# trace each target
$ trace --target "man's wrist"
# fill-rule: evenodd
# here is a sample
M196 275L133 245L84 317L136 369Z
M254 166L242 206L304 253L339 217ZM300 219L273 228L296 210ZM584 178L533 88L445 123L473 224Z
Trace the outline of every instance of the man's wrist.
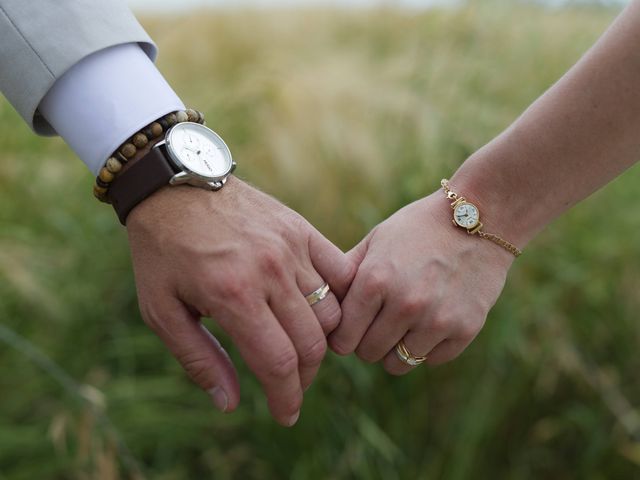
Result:
M209 191L187 185L168 185L157 191L137 205L130 213L127 219L127 230L145 228L159 222L165 222L169 219L179 216L184 216L190 212L198 214L199 210L192 207L195 202L204 206L202 212L206 211L206 215L213 214L219 210L232 207L232 198L236 195L238 190L247 185L233 175L228 178L225 187L216 192Z

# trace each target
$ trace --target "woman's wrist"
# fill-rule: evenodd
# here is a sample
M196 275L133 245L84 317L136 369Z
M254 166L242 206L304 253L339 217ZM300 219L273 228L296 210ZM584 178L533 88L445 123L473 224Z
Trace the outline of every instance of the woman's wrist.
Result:
M541 185L536 186L536 180L528 176L526 152L522 145L508 134L504 134L475 153L465 162L450 180L451 187L469 201L477 205L486 231L495 233L522 249L541 231L552 218L545 206L544 196L540 190Z
M453 223L454 214L451 206L451 202L441 188L426 197L420 199L417 203L421 212L429 212L426 217L420 216L430 229L448 231L452 239L450 245L452 252L465 257L459 253L466 248L475 255L481 254L491 264L508 270L516 258L513 253L491 241L483 238L476 234L470 234L464 229ZM429 242L428 236L423 236L420 241ZM484 223L484 216L481 221Z

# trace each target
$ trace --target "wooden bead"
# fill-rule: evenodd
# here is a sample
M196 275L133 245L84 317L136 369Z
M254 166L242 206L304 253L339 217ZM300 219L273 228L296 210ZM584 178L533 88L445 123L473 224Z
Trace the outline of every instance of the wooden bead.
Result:
M103 194L98 191L94 188L93 194L98 200L102 202L106 202L106 194Z
M154 122L149 125L150 130L151 128L152 138L154 139L160 137L164 131L161 125L157 122Z
M175 113L170 113L164 117L167 122L170 128L177 124L177 119Z
M115 158L113 157L112 157L107 160L106 165L105 165L108 171L114 174L116 174L121 171L122 167L122 163Z
M128 159L118 151L116 152L115 152L113 156L116 160L120 161L121 164L125 165L128 161Z
M164 131L168 131L169 127L168 122L163 118L157 120L157 123L159 123Z
M187 114L183 111L179 111L175 113L178 124L179 123L187 122L189 118Z
M135 146L130 143L126 143L121 147L120 151L127 159L131 159L136 154L137 150Z
M158 122L153 122L148 126L140 132L145 135L149 141L153 140L161 136L163 132L162 126Z
M133 136L132 143L138 148L143 148L147 145L149 141L145 135L141 133L137 133L137 134Z
M110 185L110 184L101 180L100 177L97 177L96 180L96 185L103 188L108 189Z
M205 120L204 114L202 112L198 111L196 111L198 115L198 118L197 123L204 124Z
M111 200L109 198L106 193L102 193L101 191L94 188L93 195L94 193L95 198L104 203L111 204Z
M196 111L192 109L188 109L184 112L187 114L188 121L191 122L197 122L198 119L198 115Z
M97 186L99 185L94 185L93 189L94 193L97 197L97 195L105 196L108 191L108 189L103 187Z
M99 179L108 184L112 182L115 177L107 168L102 168L99 174Z

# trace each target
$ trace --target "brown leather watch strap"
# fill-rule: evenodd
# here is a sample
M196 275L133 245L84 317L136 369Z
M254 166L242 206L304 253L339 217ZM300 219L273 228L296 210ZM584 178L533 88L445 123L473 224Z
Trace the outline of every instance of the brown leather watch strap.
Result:
M109 189L108 196L122 224L126 226L126 220L130 212L140 203L161 188L169 184L170 180L177 172L166 157L162 149L165 147L153 147L149 153L133 164L129 168L116 178Z

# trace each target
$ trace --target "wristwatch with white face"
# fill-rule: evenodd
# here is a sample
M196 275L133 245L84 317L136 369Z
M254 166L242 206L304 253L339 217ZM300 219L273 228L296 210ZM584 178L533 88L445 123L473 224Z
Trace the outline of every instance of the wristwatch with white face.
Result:
M170 181L171 185L186 184L213 190L221 189L228 177L234 170L236 166L232 158L231 152L221 137L208 128L197 123L185 122L177 125L170 129L164 141L153 147L160 148L165 147L169 158L180 170Z
M467 229L468 231L472 231L477 228L482 228L482 224L480 222L479 212L477 207L473 204L466 201L461 201L454 208L454 224Z
M235 169L236 165L229 149L221 137L208 128L197 123L185 122L176 125L168 131L164 140L155 145L147 155L136 162L114 180L108 192L108 196L114 207L122 224L126 224L126 218L133 208L156 191L166 185L181 185L186 184L196 187L215 191L221 189Z
M480 237L491 241L508 251L516 257L520 256L523 252L518 247L495 234L483 231L484 227L480 220L480 213L478 207L474 204L469 202L463 197L459 195L451 189L448 179L442 179L441 185L447 199L452 202L450 205L453 210L453 217L452 222L454 226L465 228L468 234L476 234Z

